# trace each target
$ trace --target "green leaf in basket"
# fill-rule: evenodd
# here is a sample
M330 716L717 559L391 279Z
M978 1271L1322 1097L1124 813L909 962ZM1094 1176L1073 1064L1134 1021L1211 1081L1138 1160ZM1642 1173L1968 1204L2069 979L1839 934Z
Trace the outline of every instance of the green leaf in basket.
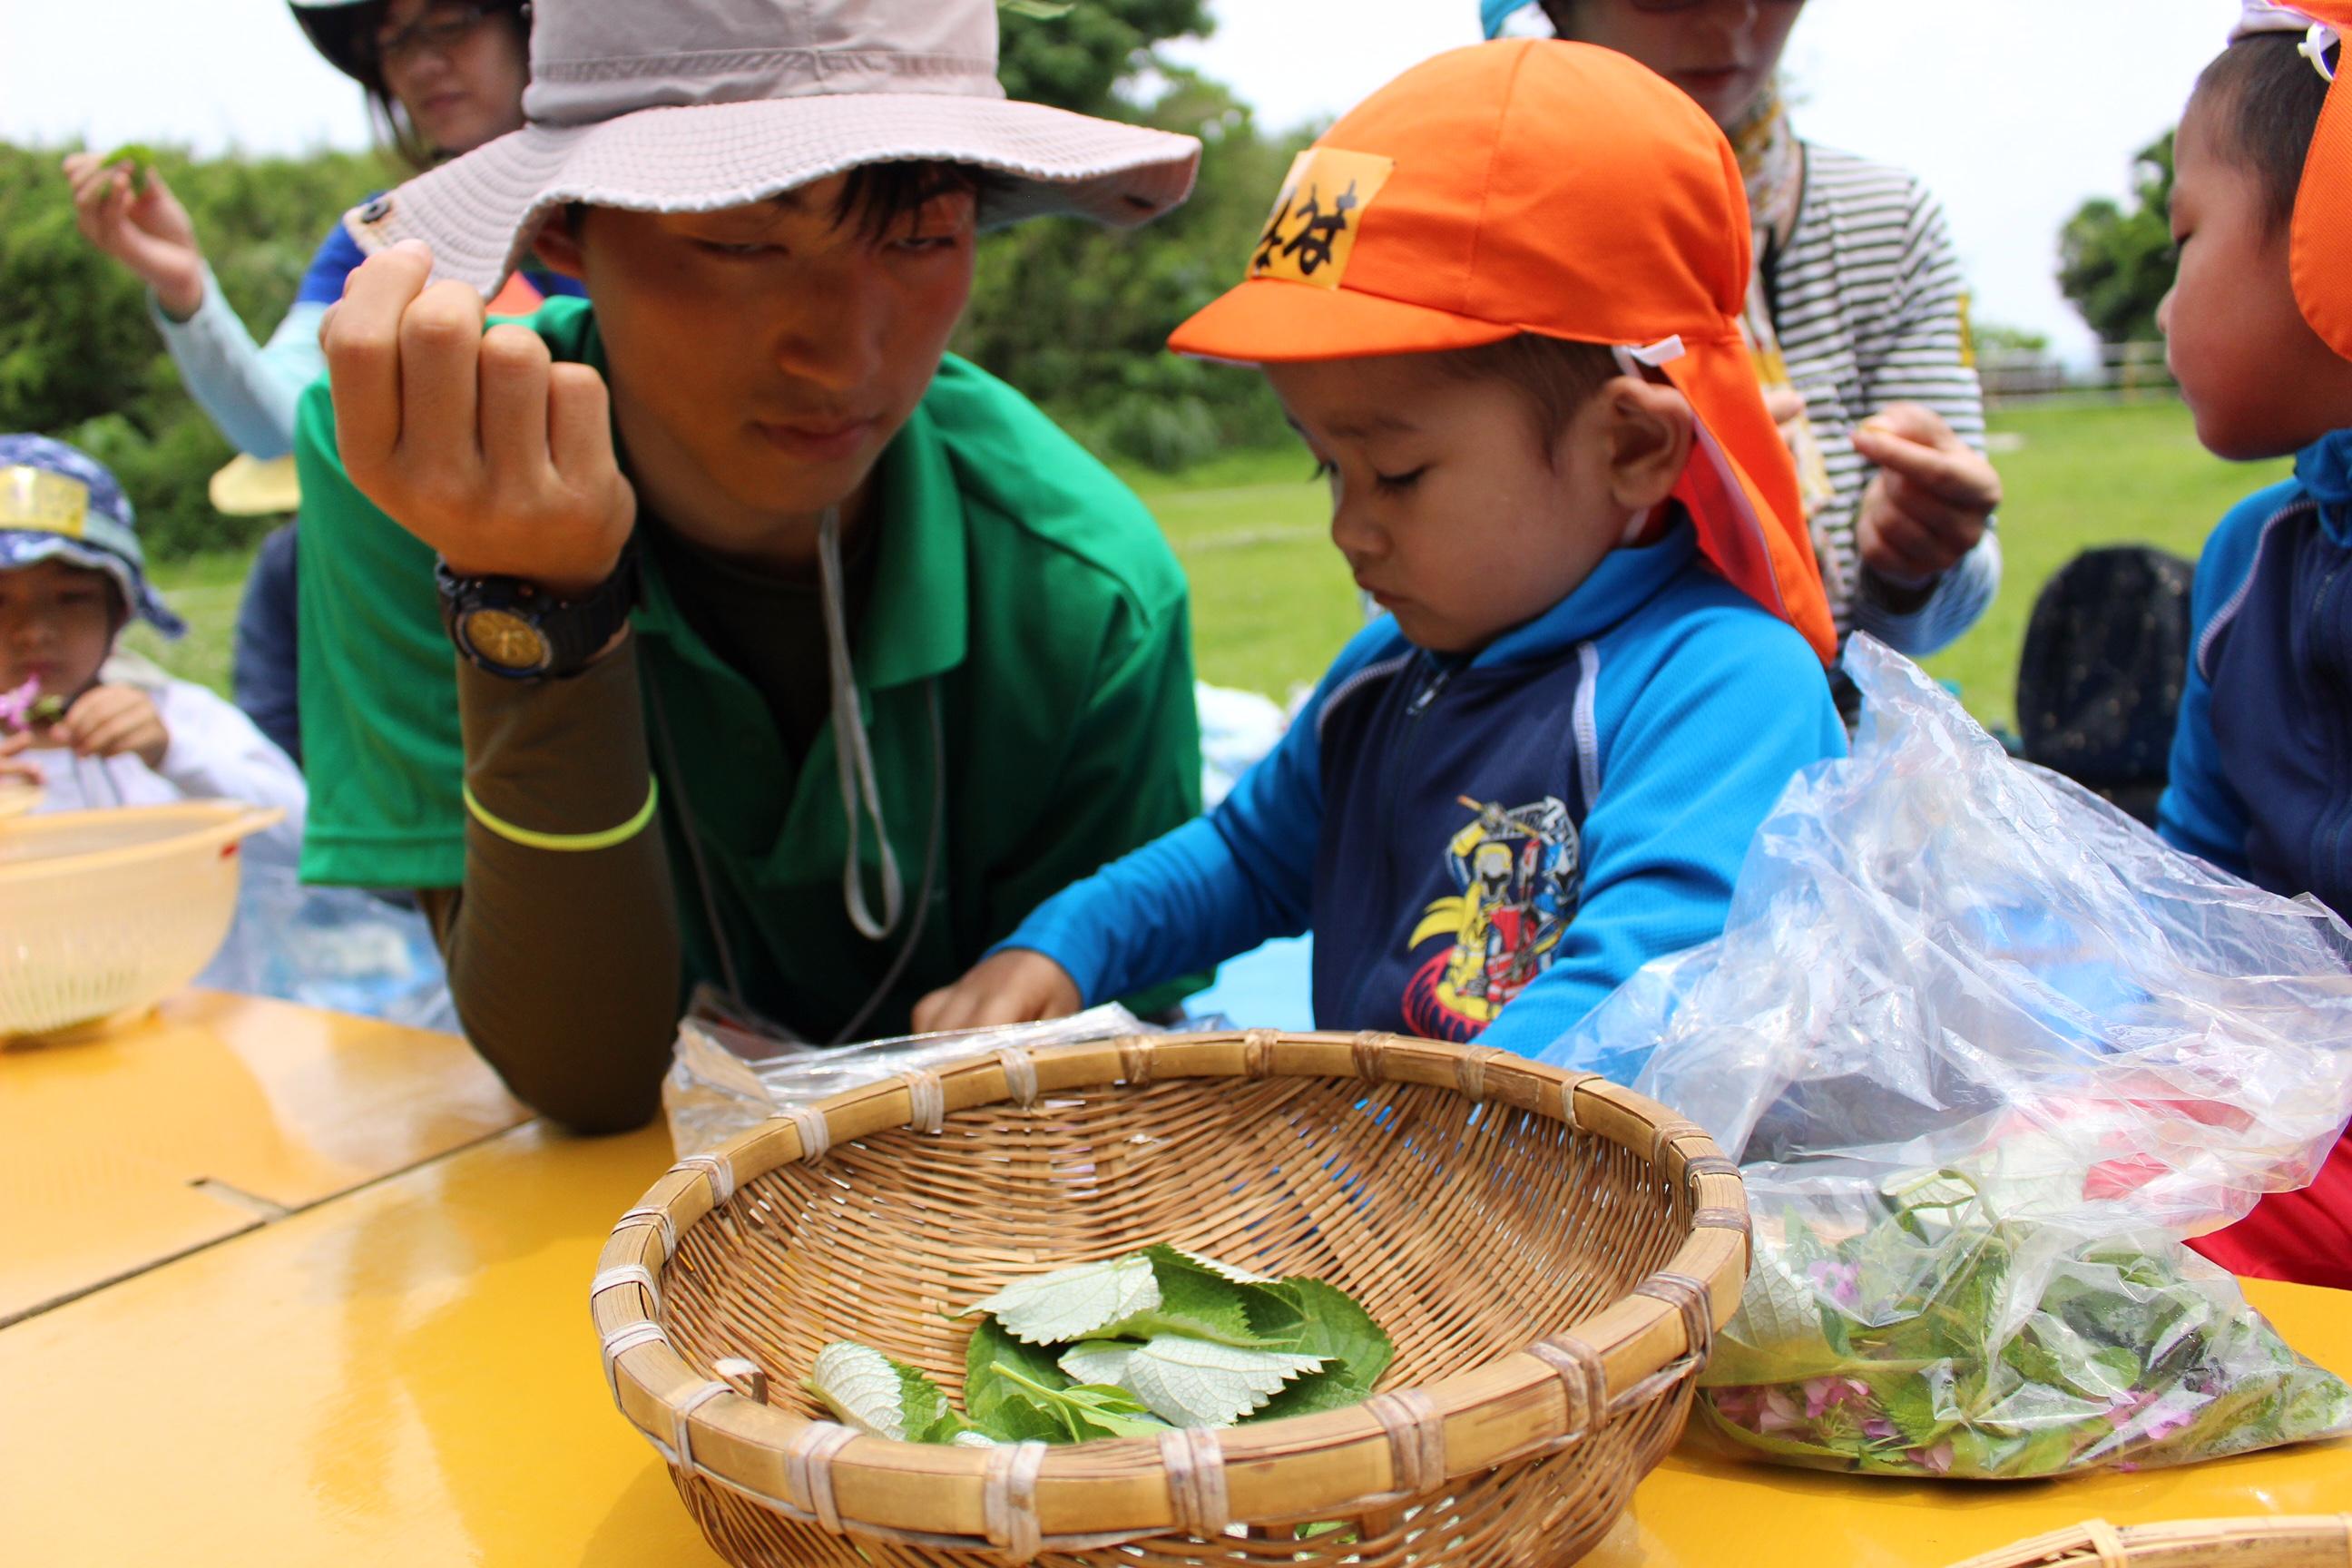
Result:
M1070 1385L1071 1380L1058 1369L1053 1348L1030 1346L1013 1338L994 1319L983 1320L967 1343L964 1396L967 1414L977 1428L1002 1441L1066 1441L1064 1426L1026 1394L1031 1385L1055 1391Z
M1302 1375L1285 1386L1256 1411L1242 1418L1242 1425L1338 1410L1363 1403L1374 1391L1344 1359L1327 1360L1319 1370Z
M1167 1247L1156 1247L1140 1255L1151 1268L1159 1299L1153 1305L1087 1331L1085 1338L1146 1340L1160 1334L1178 1334L1245 1348L1284 1348L1285 1341L1262 1335L1254 1326L1250 1305L1253 1297L1268 1287L1230 1279L1215 1266Z
M1158 1308L1161 1303L1160 1290L1150 1258L1141 1254L1076 1266L1014 1281L959 1314L991 1313L1013 1337L1035 1346L1064 1343L1104 1331L1110 1325Z
M806 1387L844 1423L866 1435L901 1441L948 1443L956 1441L971 1428L953 1410L942 1390L923 1373L868 1347L851 1342L834 1342L822 1349L813 1363Z
M1078 1442L1095 1439L1154 1436L1167 1428L1167 1424L1154 1416L1134 1394L1124 1388L1104 1384L1073 1384L1055 1390L1034 1383L1014 1369L1000 1367L997 1376L1009 1386L1010 1397L1027 1404L1056 1427L1045 1440L1058 1442Z
M1369 1399L1394 1358L1393 1341L1351 1296L1322 1281L1297 1277L1271 1287L1298 1308L1302 1325L1288 1342L1296 1352L1323 1357L1324 1366L1290 1383L1245 1421L1273 1420L1342 1408Z
M1076 1384L1121 1385L1127 1366L1136 1352L1141 1348L1141 1341L1099 1340L1082 1342L1059 1356L1058 1368Z
M1009 1442L1034 1440L1059 1443L1146 1435L1164 1428L1127 1389L1075 1380L1056 1364L1054 1349L1023 1344L992 1319L979 1326L967 1348L966 1403L973 1426L990 1437ZM1111 1353L1110 1346L1079 1348L1096 1356Z
M1209 1272L1231 1283L1245 1285L1262 1285L1275 1283L1275 1277L1255 1273L1234 1265L1174 1247L1162 1247L1150 1249L1155 1257L1164 1254L1191 1266Z
M1359 1398L1369 1396L1394 1358L1394 1345L1390 1336L1349 1294L1319 1279L1296 1276L1268 1288L1295 1306L1301 1316L1301 1328L1286 1341L1289 1349L1329 1362L1345 1363L1350 1380L1363 1390Z
M1262 1407L1285 1384L1323 1366L1324 1357L1290 1352L1248 1349L1176 1335L1159 1335L1145 1343L1129 1361L1123 1384L1154 1414L1171 1424L1184 1426L1223 1426Z

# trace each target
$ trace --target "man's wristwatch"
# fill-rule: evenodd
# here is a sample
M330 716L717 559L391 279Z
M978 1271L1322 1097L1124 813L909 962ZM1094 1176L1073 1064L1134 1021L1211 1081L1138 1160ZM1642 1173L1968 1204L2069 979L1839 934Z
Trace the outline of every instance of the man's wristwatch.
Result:
M623 554L613 574L585 595L568 600L552 597L528 580L510 576L458 576L436 560L436 574L446 627L458 652L478 668L502 678L520 680L564 678L580 672L625 625L637 597L640 578L634 542Z

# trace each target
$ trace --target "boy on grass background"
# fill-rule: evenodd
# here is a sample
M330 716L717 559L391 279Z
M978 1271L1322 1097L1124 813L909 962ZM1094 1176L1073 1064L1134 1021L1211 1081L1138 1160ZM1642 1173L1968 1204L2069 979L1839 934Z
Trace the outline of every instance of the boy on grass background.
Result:
M1318 1026L1393 1030L1537 1054L1646 961L1719 934L1747 842L1796 769L1844 751L1823 666L1834 639L1788 451L1767 412L1740 331L1751 232L1737 159L1704 110L1635 62L1588 45L1522 39L1453 52L1412 69L1342 120L1296 163L1243 282L1177 331L1178 352L1262 366L1332 489L1332 536L1361 587L1390 613L1349 643L1279 746L1219 807L1046 902L972 972L918 1006L918 1028L949 1028L1055 1016L1311 928Z

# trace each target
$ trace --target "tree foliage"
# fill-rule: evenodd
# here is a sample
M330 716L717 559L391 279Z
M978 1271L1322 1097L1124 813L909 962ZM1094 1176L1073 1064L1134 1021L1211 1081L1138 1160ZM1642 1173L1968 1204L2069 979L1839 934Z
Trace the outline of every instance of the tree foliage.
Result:
M228 521L212 510L205 496L210 475L234 453L186 394L147 315L142 288L128 271L82 240L75 226L68 188L58 166L67 149L0 145L0 431L39 431L81 446L115 470L137 508L150 553L169 557L253 538L268 520ZM330 153L301 159L221 159L197 163L167 147L158 154L161 173L190 212L226 299L259 336L267 336L285 310L320 238L341 211L394 177L373 155Z
M1097 450L1167 469L1185 466L1230 445L1262 445L1283 437L1281 417L1261 376L1251 371L1180 359L1166 352L1166 336L1187 316L1238 280L1295 147L1292 140L1266 138L1226 89L1187 73L1171 72L1164 92L1141 114L1146 122L1202 136L1204 151L1199 182L1186 205L1138 231L1116 231L1068 221L1029 224L991 237L982 248L972 303L958 338L958 350L1022 389Z
M1122 85L1156 62L1155 47L1173 38L1206 36L1213 25L1206 0L1000 0L1000 77L1010 98L1108 118L1132 119L1135 113L1119 91Z
M2107 344L2158 339L2157 310L2174 278L2176 260L2169 227L2168 207L2174 175L2173 132L2169 132L2136 155L2133 195L2127 207L2105 197L2085 202L2063 228L2060 239L2060 289L2094 331Z

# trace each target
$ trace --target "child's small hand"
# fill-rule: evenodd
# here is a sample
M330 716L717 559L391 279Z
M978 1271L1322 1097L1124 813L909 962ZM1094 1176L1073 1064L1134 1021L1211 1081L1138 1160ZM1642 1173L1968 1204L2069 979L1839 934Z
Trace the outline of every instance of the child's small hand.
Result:
M1917 404L1890 405L1853 430L1854 450L1879 468L1864 494L1856 524L1860 552L1865 564L1881 576L1899 583L1923 585L1949 569L1978 544L2002 497L2000 478L1989 461L1963 441L1937 414Z
M919 1034L1026 1023L1068 1016L1080 1010L1082 999L1073 978L1057 963L1038 952L1010 948L982 961L954 984L927 994L914 1008L912 1028Z
M39 786L45 783L45 775L38 764L21 758L21 753L35 746L35 734L29 731L20 731L0 736L0 788L21 784Z
M47 743L70 749L79 756L103 759L120 755L133 755L152 769L159 767L170 743L170 734L152 699L145 692L128 686L102 685L86 691L47 733Z

